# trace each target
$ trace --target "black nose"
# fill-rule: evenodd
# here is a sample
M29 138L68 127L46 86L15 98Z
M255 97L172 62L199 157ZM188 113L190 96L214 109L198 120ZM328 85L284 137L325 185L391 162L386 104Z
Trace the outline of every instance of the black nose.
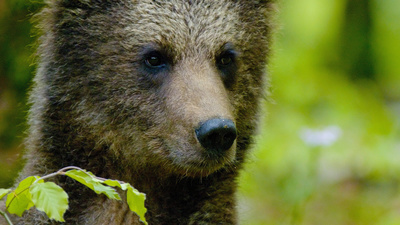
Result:
M226 119L211 119L199 125L201 126L195 130L197 138L201 145L206 149L215 153L220 153L227 150L231 147L237 136L237 131L235 125L232 120Z

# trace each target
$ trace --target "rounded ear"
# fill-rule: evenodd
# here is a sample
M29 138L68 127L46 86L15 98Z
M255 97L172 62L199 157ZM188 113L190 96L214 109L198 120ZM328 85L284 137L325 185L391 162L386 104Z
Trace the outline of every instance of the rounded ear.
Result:
M266 4L271 3L276 1L274 0L254 0L254 3L257 4Z
M54 2L59 5L66 8L105 8L111 5L116 4L117 4L118 1L114 0L52 0L50 1Z
M254 0L254 4L261 6L270 6L271 4L276 2L276 0Z
M58 3L58 4L66 6L77 7L90 4L90 0L53 0L53 1Z
M240 3L238 4L245 5L250 7L261 8L270 8L273 4L277 2L277 0L235 0L235 2Z
M271 3L276 2L276 0L237 0L237 2L240 2L244 4L246 3L248 4L259 5L263 5Z

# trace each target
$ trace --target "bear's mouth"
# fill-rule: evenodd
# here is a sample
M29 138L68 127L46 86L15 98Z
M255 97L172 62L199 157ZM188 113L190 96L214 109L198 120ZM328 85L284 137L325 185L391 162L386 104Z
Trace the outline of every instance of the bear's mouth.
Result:
M175 169L175 172L179 174L184 176L197 177L204 177L209 175L223 168L228 168L234 164L236 153L236 145L233 145L230 149L222 153L216 154L213 152L206 151L203 149L186 149L185 151L176 149L170 152L168 158L171 163Z

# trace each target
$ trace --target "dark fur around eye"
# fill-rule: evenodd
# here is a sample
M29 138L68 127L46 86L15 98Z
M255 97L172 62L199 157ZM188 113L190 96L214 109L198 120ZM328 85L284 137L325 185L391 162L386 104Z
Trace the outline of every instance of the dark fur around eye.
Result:
M171 58L165 51L156 49L152 46L146 47L142 50L141 55L140 66L143 80L151 86L157 86L162 83L162 82L169 72L171 67Z
M238 67L237 62L237 53L230 44L226 44L223 48L222 52L217 56L216 61L216 65L221 74L221 76L225 84L228 88L232 86L236 79Z

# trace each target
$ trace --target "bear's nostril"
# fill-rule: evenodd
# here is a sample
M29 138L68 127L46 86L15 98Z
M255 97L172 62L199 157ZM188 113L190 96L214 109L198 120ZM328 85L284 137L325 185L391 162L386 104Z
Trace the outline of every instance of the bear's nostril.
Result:
M195 130L197 138L201 145L206 149L215 153L220 153L229 149L232 145L237 137L237 133L235 125L232 120L226 119L212 119L203 123Z

